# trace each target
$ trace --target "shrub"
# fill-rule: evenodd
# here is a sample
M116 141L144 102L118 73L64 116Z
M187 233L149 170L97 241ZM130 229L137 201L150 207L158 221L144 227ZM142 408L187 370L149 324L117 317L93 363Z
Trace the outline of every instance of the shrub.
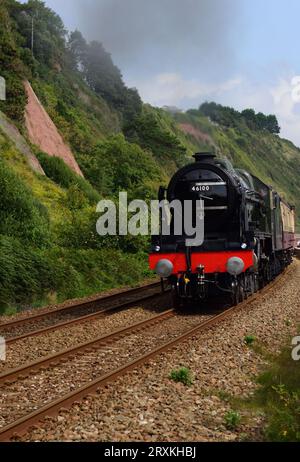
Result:
M57 157L53 157L41 152L37 154L37 156L47 176L56 183L61 186L65 188L69 188L74 187L81 191L88 199L92 203L96 203L100 200L100 196L86 180L75 173L65 164L63 160Z
M263 411L266 418L265 438L269 441L280 442L300 442L300 372L299 361L292 360L290 347L284 349L278 357L274 359L272 364L259 378L259 382L261 386L254 397L256 405Z
M22 242L14 238L0 235L0 311L10 305L14 304L18 305L21 304L30 303L55 287L57 275L57 269L45 257L41 250L24 246Z
M192 385L193 381L191 371L187 368L183 367L177 370L173 370L170 374L170 379L176 382L180 382L187 386L188 386Z
M165 127L158 113L148 109L144 108L142 115L134 119L125 128L125 132L128 140L139 144L144 149L151 151L156 159L161 163L165 161L172 161L179 166L186 164L186 148L181 143L175 134Z
M0 236L0 312L7 312L8 307L17 307L42 302L46 303L50 296L59 302L67 299L81 297L124 285L132 285L150 275L145 254L127 255L118 250L104 248L100 250L88 249L66 249L54 246L48 249L36 249L24 246L19 240L4 236Z
M244 340L245 344L249 346L253 344L255 342L256 338L254 335L248 335L246 336L245 336Z
M235 411L231 410L225 414L224 419L225 425L227 429L232 430L236 429L240 423L241 419L241 417L239 413Z
M116 135L98 144L90 155L82 159L83 168L84 172L91 182L94 187L102 194L106 196L116 196L119 191L127 191L129 200L138 198L143 199L152 198L156 195L159 183L161 179L161 173L153 158L142 150L139 146L127 142L123 135Z
M31 190L27 187L19 176L0 159L0 195L1 199L0 206L0 234L9 236L13 236L23 240L35 246L41 247L49 243L49 219L47 210L34 196Z
M87 249L64 249L57 247L47 251L45 257L51 262L51 266L59 265L56 284L59 301L69 298L81 297L87 295L93 294L104 290L124 285L130 285L142 280L147 276L149 276L149 272L146 259L144 254L136 255L126 255L119 250L102 248L101 250Z

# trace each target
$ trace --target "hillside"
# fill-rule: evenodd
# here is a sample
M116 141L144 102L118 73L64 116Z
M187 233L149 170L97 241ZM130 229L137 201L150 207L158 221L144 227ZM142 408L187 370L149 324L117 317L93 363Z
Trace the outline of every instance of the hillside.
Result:
M32 88L29 82L25 80L24 84L27 98L27 104L25 110L25 125L28 136L32 144L36 145L40 150L51 156L55 156L60 158L76 173L80 176L83 176L81 171L69 147L63 139L58 130L41 103Z
M130 198L150 199L156 197L158 186L166 183L176 169L190 161L191 155L196 151L209 148L221 156L227 156L237 166L245 168L271 184L300 209L300 151L290 142L279 137L274 117L260 116L258 125L243 115L227 108L205 105L185 113L169 113L142 103L137 91L126 87L119 70L101 44L96 42L87 43L78 30L68 35L61 19L38 0L31 0L25 5L13 0L3 0L0 4L0 73L7 81L7 100L0 103L0 110L7 116L0 115L0 263L0 310L35 304L43 304L81 296L124 284L132 284L148 275L146 252L148 244L147 238L100 238L96 233L96 204L100 198L116 198L119 191L127 190ZM40 132L35 116L37 112L52 134L51 140L58 140L50 149ZM35 48L31 50L31 16L35 17ZM39 102L35 106L33 93L27 94L24 81L29 82Z
M229 109L234 113L233 119L222 123L215 122L205 115L214 104L203 104L198 110L191 110L184 114L178 114L174 116L180 128L191 143L194 149L210 149L218 155L227 157L236 167L243 168L255 175L267 184L272 185L286 200L295 205L297 210L300 210L300 149L291 142L282 138L278 135L266 130L251 128L240 118L241 114L230 108L219 107L219 112ZM297 217L298 229L300 229L300 213Z

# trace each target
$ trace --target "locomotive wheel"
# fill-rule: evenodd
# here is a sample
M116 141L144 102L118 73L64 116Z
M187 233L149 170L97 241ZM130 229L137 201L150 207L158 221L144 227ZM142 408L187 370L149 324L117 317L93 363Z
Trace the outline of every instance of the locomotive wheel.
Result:
M231 300L232 298L232 305L235 306L239 304L240 302L240 295L241 297L240 290L240 286L237 282L237 284L233 284L232 289Z
M257 292L258 288L258 284L256 275L253 273L249 275L249 294L250 296Z
M256 293L259 289L259 277L257 273L255 273L254 275L253 273L254 289L254 293Z
M231 298L232 298L232 305L234 306L238 305L239 301L238 300L238 295L237 291L233 291Z
M231 297L233 306L235 306L242 302L246 299L246 295L245 282L243 284L241 280L237 281L232 284L232 292Z
M251 293L250 292L250 281L251 279L249 274L245 274L243 280L242 284L243 298L245 300L249 297Z
M244 287L243 284L240 284L239 287L239 303L243 302L247 297L246 296L246 292Z
M247 295L249 296L253 295L254 291L254 283L253 274L249 274L247 277Z
M176 310L180 308L181 306L181 302L180 298L177 293L176 288L172 287L171 298L172 296L172 304L174 309Z

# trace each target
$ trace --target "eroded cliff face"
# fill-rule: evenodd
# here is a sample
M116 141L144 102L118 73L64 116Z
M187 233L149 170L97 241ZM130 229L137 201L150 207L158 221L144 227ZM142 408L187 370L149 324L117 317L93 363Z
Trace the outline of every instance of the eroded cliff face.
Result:
M214 142L212 138L207 134L203 132L199 129L194 127L192 124L186 123L180 123L178 126L181 131L188 135L192 135L197 141L204 142L210 145L214 145Z
M17 148L25 157L28 163L33 170L38 173L44 175L44 172L38 160L31 150L28 144L14 124L5 116L5 114L0 111L0 130L14 143Z
M24 82L26 92L28 97L28 101L25 112L25 121L30 141L37 146L44 152L51 156L55 156L60 158L76 173L81 176L83 175L79 167L69 146L67 145L58 131L55 125L43 107L28 81Z

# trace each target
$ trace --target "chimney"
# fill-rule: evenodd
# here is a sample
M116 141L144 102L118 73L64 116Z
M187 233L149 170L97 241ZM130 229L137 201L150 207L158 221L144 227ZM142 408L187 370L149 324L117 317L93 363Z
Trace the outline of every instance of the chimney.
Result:
M192 156L194 157L196 162L213 163L214 163L215 154L214 154L210 152L200 152L196 153Z

